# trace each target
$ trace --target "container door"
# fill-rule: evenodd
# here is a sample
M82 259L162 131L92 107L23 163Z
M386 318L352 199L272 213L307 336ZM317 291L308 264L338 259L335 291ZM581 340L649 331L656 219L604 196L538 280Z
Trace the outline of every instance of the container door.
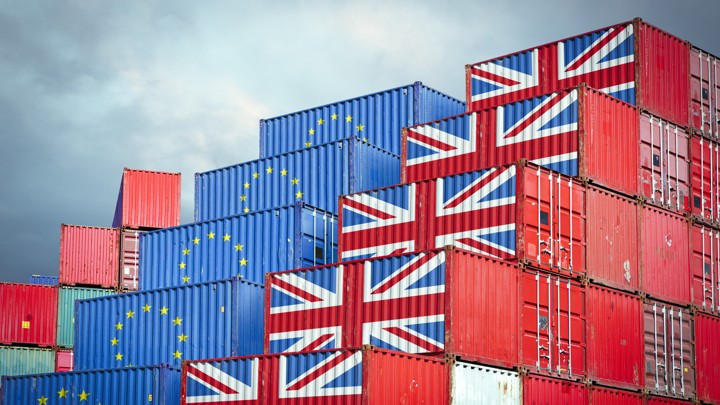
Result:
M523 277L523 306L522 310L523 336L522 343L523 363L534 372L571 377L585 374L585 324L584 291L580 285L566 278L538 272L524 272Z
M720 311L720 304L719 300L720 288L720 231L700 224L691 225L691 242L692 252L690 262L692 277L692 286L691 291L693 304L706 311Z
M692 213L698 219L708 223L717 223L718 219L718 212L720 205L720 196L718 192L718 177L720 173L718 162L719 155L718 144L714 142L699 136L693 136L691 142L692 174Z
M316 266L336 262L337 254L337 222L334 216L321 211L306 207L304 207L301 214L300 235L300 258L296 259L295 266L298 268Z
M124 230L122 233L121 243L120 274L120 288L127 290L138 291L139 261L139 238L140 232L135 230Z
M690 54L690 70L691 74L690 85L691 98L690 117L692 127L701 131L704 135L717 139L719 135L718 130L718 118L720 118L718 102L718 97L720 93L718 89L720 75L718 73L717 59L701 50L693 48Z

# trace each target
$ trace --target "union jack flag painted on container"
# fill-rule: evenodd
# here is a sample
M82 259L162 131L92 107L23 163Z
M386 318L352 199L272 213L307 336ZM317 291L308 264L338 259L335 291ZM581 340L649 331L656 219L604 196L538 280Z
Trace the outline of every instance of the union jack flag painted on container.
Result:
M635 105L634 46L633 23L597 31L584 35L490 61L476 64L470 67L468 75L468 89L470 93L471 111L474 111L571 87L584 82L590 86Z
M258 399L260 380L259 367L260 361L256 358L247 358L228 361L202 362L193 362L187 363L185 380L186 386L186 404L225 404Z
M323 397L323 403L340 396L358 395L362 394L362 351L327 351L321 352L281 356L279 359L277 399L304 398L310 398Z
M365 193L343 196L341 200L342 209L340 247L342 260L347 260L401 253L410 249L425 250L451 245L499 258L508 259L515 256L515 223L516 167L513 165L482 170L425 182L413 183Z
M405 181L410 182L490 167L512 163L522 158L570 176L577 176L578 169L578 90L574 89L505 105L473 113L453 117L437 122L408 128L406 132Z

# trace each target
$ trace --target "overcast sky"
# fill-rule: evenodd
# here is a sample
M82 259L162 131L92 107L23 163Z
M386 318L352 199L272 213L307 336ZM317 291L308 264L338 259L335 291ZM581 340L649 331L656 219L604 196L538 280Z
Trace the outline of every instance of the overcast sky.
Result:
M254 159L258 156L258 120L418 81L461 99L464 95L464 65L639 17L716 54L720 54L720 0L490 1L366 1L68 1L0 0L0 239L0 281L26 281L29 274L57 274L60 223L101 226L111 225L123 167L179 172L183 174L182 223L193 220L193 173Z

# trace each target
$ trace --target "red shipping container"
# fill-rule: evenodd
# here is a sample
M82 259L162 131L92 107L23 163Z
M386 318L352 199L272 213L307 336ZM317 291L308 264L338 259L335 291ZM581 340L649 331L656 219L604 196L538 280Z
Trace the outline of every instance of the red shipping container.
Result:
M720 189L718 191L720 171L718 144L714 142L699 136L693 136L691 139L691 156L692 160L691 171L691 191L692 195L691 202L691 211L695 219L711 224L717 224L719 219L720 199Z
M585 186L567 177L532 164L521 163L496 168L374 190L340 197L340 217L341 231L339 237L340 259L346 260L426 250L451 245L507 260L522 260L543 268L570 274L585 273Z
M486 61L467 66L466 73L467 111L474 111L558 91L584 82L591 86L681 125L688 125L689 81L689 65L690 47L688 43L640 20L635 20Z
M718 347L718 339L720 336L720 318L713 316L702 314L698 314L695 318L695 344L696 356L697 396L700 400L715 404L720 403L720 351Z
M656 301L649 300L644 303L644 339L645 373L645 386L650 394L687 398L693 397L695 393L695 372L694 331L693 318L687 309Z
M638 226L638 205L636 201L599 187L587 186L586 217L587 261L587 275L593 282L633 292L638 290L640 285L639 269Z
M689 238L686 218L665 210L648 205L646 205L639 210L640 236L640 250L641 290L655 298L684 305L690 303L690 282L691 276L689 268Z
M700 223L691 223L689 227L690 231L691 254L690 259L690 271L692 276L691 285L691 302L701 310L709 312L720 312L720 231Z
M646 405L683 405L692 404L694 401L687 401L674 399L665 397L653 396L648 396L646 400Z
M266 284L265 335L265 353L301 351L328 348L357 347L364 344L411 353L446 352L467 360L513 368L518 362L518 268L513 264L478 255L455 248L449 248L424 252L268 274Z
M573 280L555 275L536 271L524 271L521 276L521 363L532 372L577 379L586 374L586 339L585 288L579 283Z
M599 386L591 386L589 390L589 405L643 405L643 398L642 393L626 391Z
M121 231L120 252L120 264L119 287L124 290L133 291L138 291L138 286L139 270L140 230L125 229Z
M56 352L56 358L55 356L56 362L55 371L60 372L73 371L73 354L74 354L72 350L62 350L58 349Z
M691 99L690 114L690 125L713 139L720 139L720 71L717 57L693 46L690 51L690 95Z
M55 345L57 326L58 287L54 286L5 283L0 283L0 344L23 344L47 347Z
M162 172L139 170L125 168L123 174L112 227L118 228L151 229L174 227L180 225L181 174Z
M69 285L99 286L107 288L117 288L118 282L120 230L113 228L104 228L61 224L59 278L60 284Z
M588 387L582 384L565 380L550 378L530 374L524 376L522 380L523 404L530 405L565 405L588 404Z
M644 387L643 325L643 304L639 296L625 293L615 290L591 284L586 289L587 333L587 349L588 377L591 381L620 388L637 389Z

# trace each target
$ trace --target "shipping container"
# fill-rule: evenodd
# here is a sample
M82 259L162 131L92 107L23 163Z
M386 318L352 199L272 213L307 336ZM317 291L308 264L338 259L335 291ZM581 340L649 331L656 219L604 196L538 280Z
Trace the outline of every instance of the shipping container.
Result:
M59 282L58 276L35 275L31 275L28 282L29 284L48 285L57 285Z
M52 349L48 348L40 348L13 346L0 346L0 376L9 376L40 373L49 373L55 371L55 355Z
M695 219L706 223L716 225L720 219L720 190L718 189L720 180L720 162L718 162L720 155L718 151L719 148L717 143L700 136L693 136L691 139L691 157L692 161L691 170L691 191L692 195L691 204L691 211Z
M587 336L587 347L588 379L596 383L616 387L636 390L644 387L643 324L643 304L639 296L629 294L600 286L589 284L586 288Z
M582 384L570 381L529 374L522 377L523 404L528 405L565 405L588 404L588 388Z
M684 126L688 125L689 87L689 67L690 47L688 43L640 20L631 21L486 61L466 66L466 88L468 112L517 101L557 91L584 83L666 119Z
M585 289L583 285L573 280L548 273L539 272L529 269L521 274L521 355L520 362L532 372L558 377L577 379L586 374L586 324Z
M315 145L338 141L353 135L394 154L399 155L401 148L400 128L465 112L465 103L425 86L420 82L409 85L383 91L260 121L260 157L273 156L305 148L308 142Z
M695 403L689 400L687 401L676 399L665 397L655 396L650 395L646 399L645 405L687 405Z
M152 229L170 227L179 225L180 219L181 173L174 173L140 170L124 168L113 223L113 228Z
M589 389L589 405L643 405L643 397L642 393L635 391L626 391L599 386L591 386Z
M346 260L425 250L451 245L502 259L527 261L537 266L576 275L585 271L585 186L567 177L532 164L522 162L517 164L370 191L341 197L341 230L339 244L341 259Z
M144 367L130 367L28 375L3 378L3 396L5 404L58 404L56 403L119 405L142 404L179 405L180 370L166 365Z
M517 265L478 255L455 248L447 248L424 252L366 260L353 261L334 265L267 274L265 353L275 353L349 347L371 344L375 347L411 353L446 352L465 360L511 368L518 364L518 277L519 271Z
M20 344L50 347L55 345L56 336L58 291L57 286L5 283L0 283L0 345Z
M357 138L353 137L339 141L310 147L306 149L269 157L203 173L197 173L195 177L195 221L204 221L291 204L299 200L332 213L337 213L338 196L400 183L400 157L387 152Z
M718 313L720 309L720 230L699 223L691 223L689 227L691 248L690 255L691 289L691 303L702 311Z
M639 245L640 252L641 286L642 291L655 298L683 305L690 303L690 285L691 275L689 267L689 239L688 224L685 218L671 212L649 205L644 205L639 211L640 238Z
M450 404L459 405L522 405L522 385L521 378L518 373L513 371L483 366L471 363L454 360L451 364L451 385ZM427 402L431 403L433 399L429 398Z
M146 290L221 279L236 276L258 283L265 283L264 273L318 265L335 262L337 257L337 218L333 215L299 202L292 205L210 221L144 233L141 237L140 284L142 290Z
M658 301L648 300L644 304L644 345L645 367L645 386L649 393L656 395L690 398L695 395L695 364L693 316L686 308L675 306Z
M121 231L120 250L120 262L119 289L130 291L137 291L139 287L139 272L140 250L140 237L141 231L130 229L124 229Z
M587 276L593 282L633 292L638 290L640 285L638 238L638 206L637 201L599 187L589 185L587 189L586 208L586 238L588 249L586 250Z
M720 139L720 71L717 57L693 46L690 50L690 61L689 65L690 75L690 95L691 99L690 112L690 125L712 139Z
M74 339L74 329L75 319L74 312L76 300L109 296L115 294L115 290L80 287L69 287L63 286L59 288L58 299L57 342L56 346L63 347L72 347Z
M718 340L720 337L720 318L713 316L702 314L698 314L695 318L695 338L696 362L697 392L698 399L710 403L716 404L720 403L720 364L720 350L718 350Z
M128 293L86 300L76 301L75 314L75 370L82 370L131 366L142 366L164 363L179 366L181 361L262 353L263 345L263 286L236 278L218 281L170 288Z
M635 107L586 86L581 85L567 90L479 111L408 128L403 131L403 181L412 182L445 176L512 163L522 158L570 176L578 176L631 195L638 193L640 113Z
M62 372L73 371L73 351L70 349L57 349L55 352L55 372ZM35 373L27 373L30 374L37 374Z
M118 284L119 252L120 234L119 229L61 224L59 278L60 284L71 285L97 286L107 288L116 288Z

